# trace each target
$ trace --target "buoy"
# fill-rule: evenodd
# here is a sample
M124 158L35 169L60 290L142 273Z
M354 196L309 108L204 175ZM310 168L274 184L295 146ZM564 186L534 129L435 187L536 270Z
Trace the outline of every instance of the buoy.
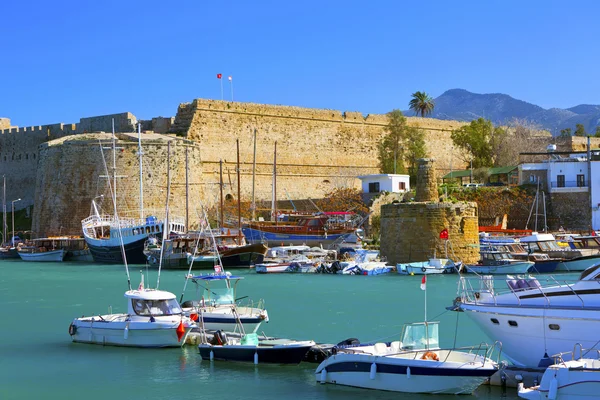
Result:
M414 276L414 272L411 272L410 275L413 276Z
M258 363L258 354L259 353L255 352L254 357L254 364L257 365Z
M557 398L558 383L555 375L554 377L550 383L548 393L548 399L549 399L553 400Z
M377 370L377 366L375 362L371 364L370 371L370 378L371 380L375 379L376 372Z
M407 379L410 379L411 375L411 372L410 367L407 367L407 374L406 372Z
M320 382L321 384L325 384L326 383L326 379L327 371L324 367L321 372Z

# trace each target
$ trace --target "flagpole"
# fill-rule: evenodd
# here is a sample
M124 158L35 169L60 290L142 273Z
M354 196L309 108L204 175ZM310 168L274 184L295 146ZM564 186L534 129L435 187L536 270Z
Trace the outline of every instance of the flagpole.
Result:
M224 100L223 93L223 85L221 77L220 79L219 77L221 89L221 98L222 102Z
M233 93L233 87L232 76L229 76L228 79L230 83L231 95L231 100L233 103L234 98Z

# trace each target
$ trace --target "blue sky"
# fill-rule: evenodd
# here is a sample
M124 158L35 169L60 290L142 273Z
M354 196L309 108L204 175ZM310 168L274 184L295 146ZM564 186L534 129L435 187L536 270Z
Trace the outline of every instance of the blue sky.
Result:
M175 115L178 104L198 98L221 99L221 92L216 73L223 73L224 99L231 99L228 75L232 75L235 101L334 109L367 113L385 113L395 108L406 109L411 93L420 89L436 97L448 89L461 88L478 93L501 93L542 106L567 108L579 104L600 104L599 49L596 29L600 8L600 1L438 1L422 2L390 1L199 1L27 1L5 0L0 3L0 48L3 56L0 65L0 117L10 117L13 125L26 126L61 122L75 123L82 117L129 111L141 119Z

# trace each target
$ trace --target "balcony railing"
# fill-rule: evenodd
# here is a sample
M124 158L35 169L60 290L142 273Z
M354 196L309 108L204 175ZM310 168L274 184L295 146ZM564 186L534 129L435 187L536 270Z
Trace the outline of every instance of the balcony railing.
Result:
M586 188L588 187L587 182L575 181L552 181L551 184L551 188Z

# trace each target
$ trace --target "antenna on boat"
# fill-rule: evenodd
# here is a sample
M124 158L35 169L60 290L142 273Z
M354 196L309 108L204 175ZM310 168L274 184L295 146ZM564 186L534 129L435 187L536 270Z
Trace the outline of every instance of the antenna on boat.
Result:
M168 239L170 231L169 220L169 210L170 188L170 182L171 178L170 173L170 161L171 143L170 140L167 144L168 149L167 154L167 185L166 202L165 217L163 227L163 235L160 253L159 265L158 269L157 282L156 288L159 288L161 268L163 258L164 246L166 239Z

